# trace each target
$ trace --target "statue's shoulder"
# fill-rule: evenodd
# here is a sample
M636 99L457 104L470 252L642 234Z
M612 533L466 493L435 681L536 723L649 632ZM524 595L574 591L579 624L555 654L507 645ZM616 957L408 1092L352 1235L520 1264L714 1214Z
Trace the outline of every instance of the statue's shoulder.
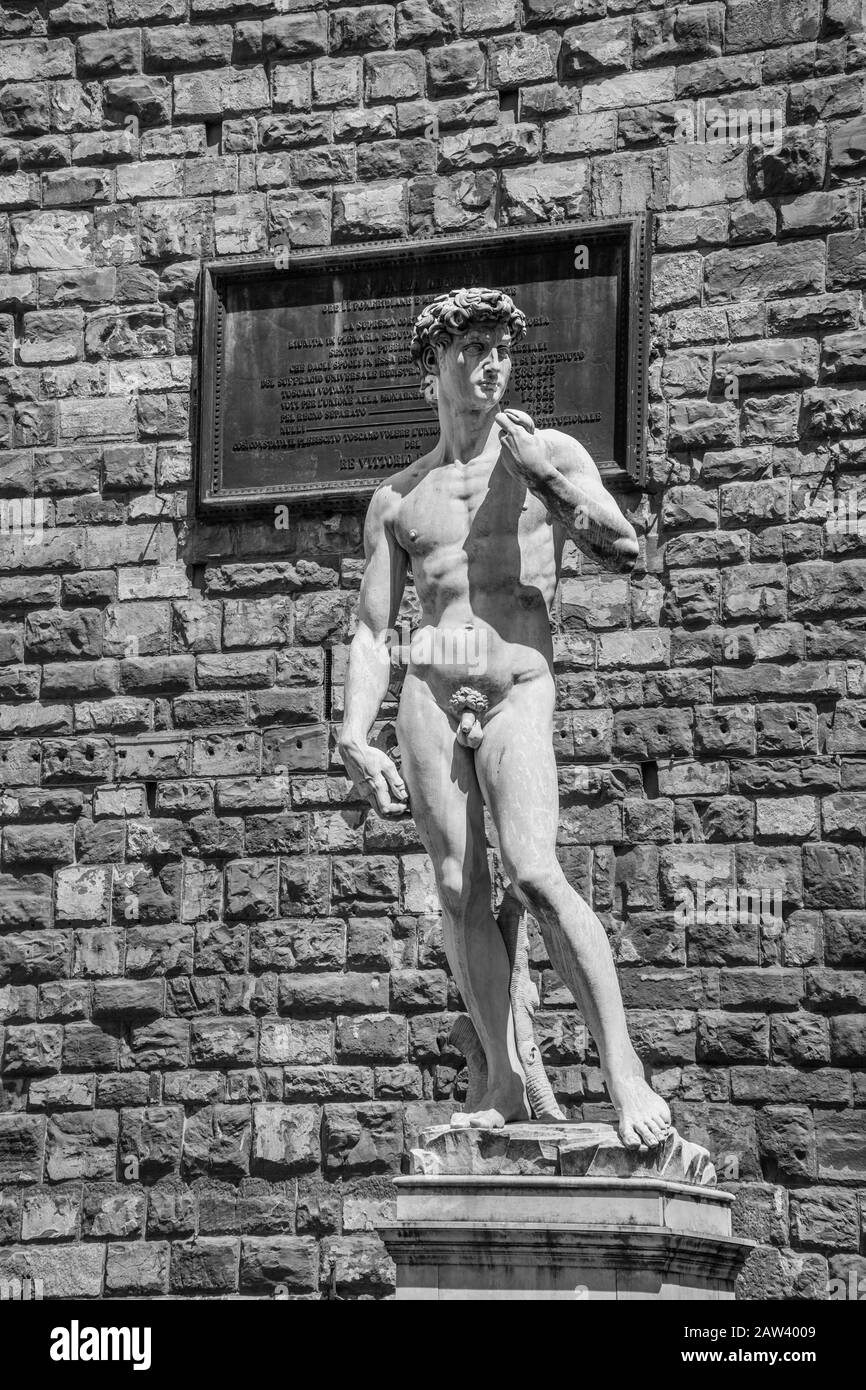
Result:
M426 470L422 467L424 459L415 461L381 481L376 488L371 499L369 511L382 521L392 524L397 518L404 500Z
M380 492L399 507L400 503L427 473L435 461L435 449L415 460L404 468L393 474L381 483L377 489L374 498Z
M597 473L596 465L586 448L571 436L558 429L539 429L540 434L547 444L551 460L559 470L566 474Z
M368 509L368 518L373 519L380 524L393 522L399 513L402 497L401 489L396 485L399 475L380 481L373 494Z

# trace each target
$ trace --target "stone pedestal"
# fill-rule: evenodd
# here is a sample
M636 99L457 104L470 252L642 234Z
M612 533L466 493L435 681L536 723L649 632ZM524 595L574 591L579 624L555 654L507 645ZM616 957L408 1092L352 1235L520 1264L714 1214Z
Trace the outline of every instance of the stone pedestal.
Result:
M715 1175L706 1152L675 1135L657 1150L635 1154L623 1148L611 1126L568 1124L522 1124L495 1131L438 1128L425 1132L412 1156L413 1174L397 1179L397 1224L381 1233L397 1268L397 1299L733 1299L734 1282L752 1243L731 1236L731 1195L715 1189Z

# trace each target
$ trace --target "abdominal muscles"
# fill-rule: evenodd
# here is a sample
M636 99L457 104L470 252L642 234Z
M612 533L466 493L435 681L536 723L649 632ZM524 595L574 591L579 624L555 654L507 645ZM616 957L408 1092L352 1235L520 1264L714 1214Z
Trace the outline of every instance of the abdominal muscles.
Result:
M413 575L422 610L421 622L413 635L409 653L411 673L426 682L437 701L446 709L451 696L465 685L485 696L490 710L518 683L543 677L552 681L553 661L549 605L556 589L557 567L549 530L536 522L516 538L496 530L482 537L476 530L470 543L443 544L412 557Z
M537 632L528 631L523 642L507 639L492 625L474 617L462 623L423 623L413 633L409 655L409 672L426 682L438 703L444 708L459 689L466 686L484 696L489 710L505 697L515 684L545 676L552 680L552 648L549 621L543 609L543 626L539 623Z

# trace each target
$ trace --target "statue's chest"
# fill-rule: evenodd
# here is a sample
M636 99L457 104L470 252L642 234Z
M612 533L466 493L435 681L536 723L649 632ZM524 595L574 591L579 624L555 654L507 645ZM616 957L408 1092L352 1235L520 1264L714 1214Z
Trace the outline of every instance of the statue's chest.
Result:
M460 475L432 476L425 479L402 503L396 538L410 556L421 558L443 547L464 546L469 550L526 537L544 520L545 510L538 500L500 467L480 473Z

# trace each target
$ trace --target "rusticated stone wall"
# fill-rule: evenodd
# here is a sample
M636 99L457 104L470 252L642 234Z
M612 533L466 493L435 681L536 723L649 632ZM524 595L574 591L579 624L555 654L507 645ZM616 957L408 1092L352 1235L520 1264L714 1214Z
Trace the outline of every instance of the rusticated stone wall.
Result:
M375 1227L390 1219L390 1180L412 1135L460 1096L460 1059L448 1050L449 1017L460 1006L446 972L427 862L411 823L384 824L353 799L333 747L362 560L360 513L326 506L279 530L266 523L196 524L190 501L190 397L196 371L196 284L202 258L367 239L412 237L655 210L649 489L626 498L643 539L643 562L630 582L569 559L557 614L562 863L609 928L638 1045L687 1133L707 1136L737 1194L737 1229L760 1242L741 1283L744 1297L825 1297L829 1279L866 1276L860 1204L866 1185L866 1014L863 826L866 822L866 550L856 511L866 483L866 342L863 331L866 32L858 0L739 0L665 7L633 0L414 0L370 6L235 0L3 0L0 22L0 758L3 779L0 893L0 1027L4 1072L0 1126L0 1278L33 1274L52 1295L387 1296L393 1276ZM544 1053L570 1114L607 1115L595 1056L580 1021L536 946ZM761 925L717 898L738 886L769 895ZM738 140L739 111L781 122L762 143ZM708 107L722 110L727 142L690 140ZM687 894L703 878L708 912Z

